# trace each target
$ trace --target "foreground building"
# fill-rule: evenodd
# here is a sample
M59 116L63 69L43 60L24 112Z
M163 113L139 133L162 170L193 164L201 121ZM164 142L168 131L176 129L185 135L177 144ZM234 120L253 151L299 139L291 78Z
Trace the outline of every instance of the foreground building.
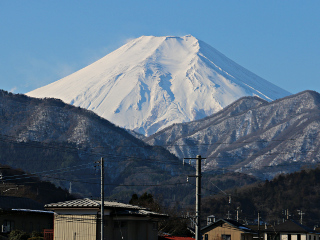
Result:
M257 237L257 233L251 229L243 225L236 221L228 219L221 219L217 221L209 224L201 229L201 235L204 237L201 239L208 240L253 240L253 237Z
M264 239L267 240L319 240L319 233L316 231L303 225L293 220L287 220L287 221L281 224L274 226L268 228L263 231L264 233Z
M45 205L45 208L55 212L54 221L54 240L68 240L72 239L83 240L96 240L101 239L101 217L100 213L101 205L101 201L93 200L87 198L81 199L55 203ZM163 218L167 218L167 215L157 213L149 211L147 209L132 205L115 202L104 201L104 240L119 240L123 239L130 240L158 240L158 221Z
M34 231L38 232L42 232L46 229L51 229L53 226L53 212L44 210L43 205L37 202L27 198L7 196L0 196L0 213L1 235L5 236L12 231L17 229L23 231L27 233L31 233Z

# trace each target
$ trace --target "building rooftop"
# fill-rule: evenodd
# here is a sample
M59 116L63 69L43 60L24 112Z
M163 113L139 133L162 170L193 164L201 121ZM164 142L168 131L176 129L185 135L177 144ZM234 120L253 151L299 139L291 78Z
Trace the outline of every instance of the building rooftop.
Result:
M83 198L85 199L80 199L67 201L54 203L47 204L46 203L45 208L100 208L101 204L101 201L89 199L90 198ZM131 209L145 209L138 206L131 205L118 202L108 201L104 201L104 207L120 208Z
M219 220L206 226L201 229L201 232L205 232L206 230L220 226L225 223L226 223L242 231L242 232L249 233L256 233L256 232L249 228L245 226L234 220L226 219L219 219Z
M104 201L104 207L107 208L111 209L116 212L117 215L128 215L143 216L162 217L166 217L169 215L163 214L162 214L150 211L148 209L133 205L118 202L108 201ZM85 199L80 199L61 202L48 204L45 205L45 208L52 210L59 209L66 209L79 208L88 209L88 208L92 209L92 208L96 209L100 209L101 201L89 199L90 198L83 198Z
M274 226L272 226L262 231L267 232L280 232L297 233L318 233L318 232L306 226L302 225L299 223L293 220L287 220L287 221L278 225Z

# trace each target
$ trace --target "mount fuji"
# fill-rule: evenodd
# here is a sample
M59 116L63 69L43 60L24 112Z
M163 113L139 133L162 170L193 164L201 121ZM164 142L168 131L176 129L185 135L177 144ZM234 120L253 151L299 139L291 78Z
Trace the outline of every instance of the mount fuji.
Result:
M60 99L67 103L94 111L95 113L119 126L136 131L146 136L150 135L172 124L197 120L212 114L222 109L236 100L244 96L257 96L265 100L270 101L290 95L290 93L261 78L237 64L207 44L190 35L182 37L165 37L143 36L132 40L123 46L88 66L62 79L27 93L28 96L40 98L51 97Z

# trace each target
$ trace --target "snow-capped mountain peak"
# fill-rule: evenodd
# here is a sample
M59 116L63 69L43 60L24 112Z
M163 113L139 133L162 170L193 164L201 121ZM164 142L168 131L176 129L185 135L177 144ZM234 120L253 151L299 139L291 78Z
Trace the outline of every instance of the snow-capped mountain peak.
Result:
M134 130L145 135L150 135L174 123L179 123L199 119L217 112L234 101L244 96L257 96L269 101L289 95L290 93L261 78L240 66L210 46L190 35L182 37L165 37L143 36L132 40L116 50L90 65L66 77L48 85L27 93L27 95L40 98L47 97L59 98L68 103L92 110L99 115L122 127Z

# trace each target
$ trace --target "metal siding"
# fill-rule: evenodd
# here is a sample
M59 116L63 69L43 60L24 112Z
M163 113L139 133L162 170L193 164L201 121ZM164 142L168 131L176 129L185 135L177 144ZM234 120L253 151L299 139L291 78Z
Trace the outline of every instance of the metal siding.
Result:
M54 222L54 240L97 240L96 235L96 226L97 222L96 215L56 215Z

